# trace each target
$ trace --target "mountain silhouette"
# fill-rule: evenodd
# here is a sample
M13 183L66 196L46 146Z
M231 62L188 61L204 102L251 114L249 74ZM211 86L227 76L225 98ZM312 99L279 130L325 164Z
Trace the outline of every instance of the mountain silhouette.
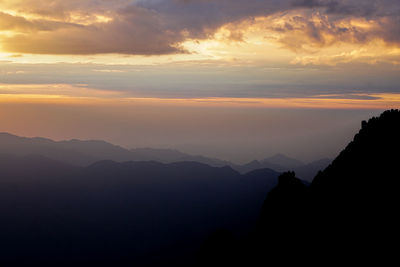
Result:
M1 237L0 254L0 264L7 266L40 265L63 266L79 265L93 266L126 266L125 264L139 266L184 266L186 261L194 255L208 235L218 229L226 229L239 236L247 235L257 219L265 194L277 184L278 173L268 169L260 170L243 175L229 167L214 167L194 162L186 162L167 164L155 162L126 162L100 161L85 167L71 165L41 156L30 155L24 156L0 154L0 233Z
M281 261L295 261L309 264L313 261L322 265L330 263L371 263L377 260L382 264L386 260L394 256L391 240L394 242L398 226L397 214L399 199L398 187L399 183L400 119L400 110L389 110L376 117L371 118L368 122L363 121L361 130L355 135L354 139L325 170L319 172L309 187L304 186L293 171L280 175L278 186L269 193L264 203L261 216L254 235L252 255L256 261L262 261L263 257Z
M272 169L278 172L293 170L299 173L301 178L310 182L317 172L325 168L328 164L324 161L317 163L305 164L295 159L279 154L260 161L256 160L243 165L233 163L228 161L197 155L193 155L185 153L172 149L138 148L132 149L128 149L99 140L75 140L55 141L45 138L29 138L16 136L8 133L0 133L0 152L6 154L12 154L24 156L31 155L39 155L69 164L80 166L87 166L98 161L109 160L120 162L131 161L156 161L162 163L187 162L196 162L206 164L215 167L221 167L228 166L243 174L259 169Z
M320 171L309 187L297 177L295 172L286 172L280 175L277 186L268 193L263 205L260 217L250 238L232 241L232 236L224 232L217 232L206 242L198 261L202 267L205 263L218 262L228 266L303 265L314 265L323 266L332 264L377 265L386 265L397 261L397 246L396 241L398 237L399 184L400 110L390 110L372 118L367 122L363 120L361 129L347 146L325 170ZM219 252L214 248L219 244L226 244ZM235 243L235 247L227 245Z
M155 161L163 163L168 163L189 161L193 161L210 165L210 166L219 167L234 165L230 162L198 155L190 155L176 150L170 149L138 148L129 150L119 146L100 140L76 140L76 139L61 141L54 141L50 139L42 138L31 138L21 137L6 133L0 133L0 148L3 154L28 155L41 155L56 160L79 166L86 166L101 160L111 160L119 162L130 161Z

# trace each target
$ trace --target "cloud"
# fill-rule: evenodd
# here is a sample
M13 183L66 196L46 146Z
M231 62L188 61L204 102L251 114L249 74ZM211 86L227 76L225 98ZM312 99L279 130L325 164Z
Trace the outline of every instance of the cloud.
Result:
M380 39L389 45L400 45L400 3L394 0L358 0L354 1L344 0L251 0L244 2L240 0L140 0L133 1L125 0L72 0L68 1L56 0L2 0L0 6L0 44L3 51L14 53L55 54L95 54L114 53L138 55L155 55L177 53L188 53L180 46L183 42L193 39L203 40L212 38L217 31L225 25L253 19L257 17L268 17L289 12L292 16L283 16L286 20L283 26L275 27L275 31L283 33L280 41L288 48L297 50L305 46L320 47L332 45L335 41L364 43L374 39ZM304 44L299 44L293 41L302 34L306 37L301 40ZM356 20L364 20L364 27L350 22ZM232 38L241 41L241 34L232 33ZM314 20L319 13L319 21Z
M379 22L373 21L367 21L364 19L351 18L338 21L333 21L329 19L328 15L322 13L318 11L306 11L304 12L292 12L281 14L277 16L273 16L264 22L264 27L279 34L277 40L285 47L294 51L305 50L313 48L321 48L331 46L338 43L359 44L364 44L378 38L383 39L378 32L380 28Z
M54 13L45 13L54 18L61 18L68 17L68 19L56 20L37 19L29 20L21 16L14 16L0 13L0 21L2 26L1 30L15 30L14 34L2 38L1 44L4 51L15 53L60 54L97 54L106 53L139 54L145 55L174 53L183 52L179 47L178 42L183 40L180 34L176 32L170 31L163 26L156 13L148 9L144 9L136 6L132 6L114 14L110 21L102 22L94 22L86 25L84 21L77 23L68 22L75 18L83 15L81 14L73 14L73 9L67 17L65 9ZM37 11L33 10L35 14L38 15ZM40 15L45 11L40 10Z
M45 32L46 31L54 31L58 29L63 28L80 27L80 25L66 22L49 21L40 19L34 20L28 20L24 17L11 15L0 11L0 31L13 31L27 33L27 34L31 33L35 33L39 31Z

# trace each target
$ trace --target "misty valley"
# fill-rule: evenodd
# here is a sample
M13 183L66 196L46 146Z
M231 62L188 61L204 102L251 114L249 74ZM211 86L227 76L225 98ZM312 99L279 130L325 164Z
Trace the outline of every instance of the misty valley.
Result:
M207 157L190 155L175 150L147 149L127 149L101 141L84 141L74 140L58 142L43 138L26 138L4 133L0 134L0 262L4 266L258 266L278 261L287 263L314 262L324 265L328 261L340 262L346 258L356 260L371 251L380 256L379 251L387 249L383 240L392 238L391 234L398 225L394 223L398 197L399 162L400 110L390 110L363 123L361 130L334 160L324 159L308 164L280 155L242 165ZM325 256L322 262L312 255Z

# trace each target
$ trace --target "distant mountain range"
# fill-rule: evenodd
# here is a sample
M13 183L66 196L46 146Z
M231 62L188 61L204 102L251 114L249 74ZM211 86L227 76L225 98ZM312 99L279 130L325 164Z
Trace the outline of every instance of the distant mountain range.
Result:
M115 259L154 266L170 261L175 266L185 262L186 257L191 259L209 234L218 229L228 229L239 236L248 235L256 222L267 192L276 186L280 172L286 169L304 169L312 173L318 171L311 168L322 167L318 165L309 168L301 162L282 155L277 155L259 162L255 161L245 165L238 165L227 161L195 155L191 155L170 149L139 148L130 150L102 141L83 141L79 140L55 141L44 138L26 138L0 132L0 230L3 244L0 248L0 263L21 263L18 255L23 254L26 261L44 264L45 260L57 264L73 264L82 262L83 256L96 266L118 264ZM149 256L156 253L157 257Z
M293 159L281 154L278 154L260 161L256 160L243 165L236 164L231 162L203 156L186 154L177 150L169 149L137 148L129 150L103 141L95 140L83 141L79 140L55 141L44 138L29 138L16 136L6 133L0 133L0 153L19 155L41 155L59 161L79 166L87 166L101 160L111 160L119 162L132 161L154 161L162 163L187 162L196 162L206 164L215 167L229 166L241 173L245 173L259 169L272 169L279 172L290 170L296 171L304 180L311 181L318 171L323 169L331 163L329 159L320 160L309 164L305 164L300 161Z
M385 111L381 116L362 123L362 127L353 140L327 168L317 174L311 185L297 178L294 172L279 173L271 169L259 169L243 174L229 166L215 167L194 161L163 163L149 160L158 154L160 161L186 155L177 151L139 150L133 152L101 141L79 141L75 140L58 142L40 138L23 138L1 133L0 174L0 265L5 266L242 266L287 265L322 265L350 263L361 264L377 262L385 266L397 259L397 246L399 192L400 110ZM132 161L122 162L103 160L84 166L72 165L104 153L110 153L121 161L138 153L147 154L146 161ZM274 164L284 163L300 170L306 165L279 155L268 160ZM322 166L326 161L312 163L314 168ZM47 156L59 156L59 161ZM82 156L74 162L72 156Z

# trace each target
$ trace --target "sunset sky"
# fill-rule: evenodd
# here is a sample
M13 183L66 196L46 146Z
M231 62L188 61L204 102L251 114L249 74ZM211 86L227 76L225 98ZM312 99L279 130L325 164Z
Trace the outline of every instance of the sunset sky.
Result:
M57 139L102 139L128 147L167 147L243 162L250 159L266 157L279 152L308 161L324 157L333 157L349 140L360 125L360 121L389 108L400 108L400 1L394 0L150 0L0 0L0 131L27 136L41 136Z

